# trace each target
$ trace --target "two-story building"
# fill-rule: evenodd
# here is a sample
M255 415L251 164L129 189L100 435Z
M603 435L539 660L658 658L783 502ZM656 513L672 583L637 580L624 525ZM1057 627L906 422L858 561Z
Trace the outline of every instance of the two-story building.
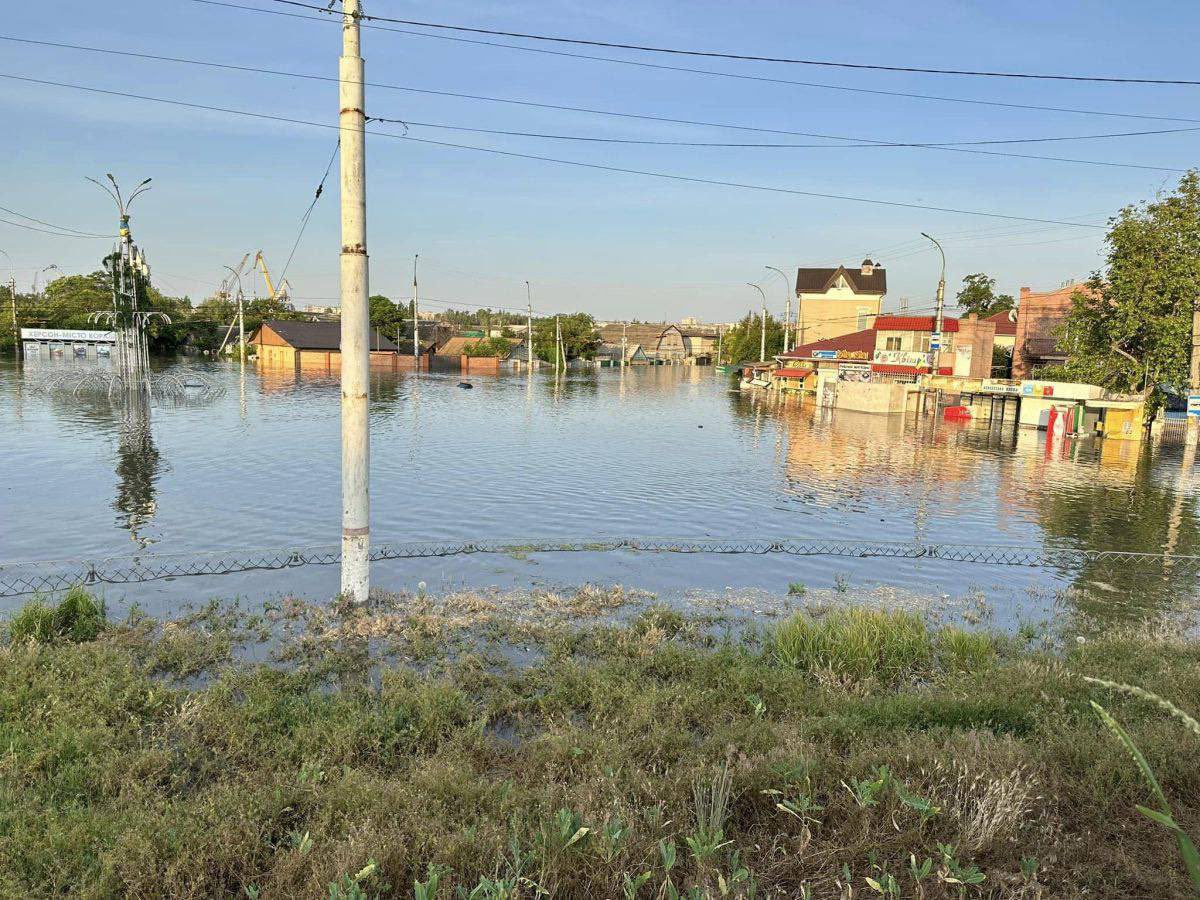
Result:
M933 316L880 315L875 318L875 327L804 344L778 357L779 367L775 374L781 387L813 389L822 373L841 381L915 382L919 375L932 374L931 344L935 321ZM992 352L995 338L995 323L973 317L963 318L943 317L942 347L937 374L979 378L991 377Z
M1021 287L1020 292L1013 357L1012 378L1029 379L1035 370L1042 366L1066 362L1065 335L1060 334L1072 306L1072 298L1077 293L1088 295L1092 292L1086 283L1071 283L1053 291L1035 292L1027 287Z
M868 258L856 267L839 266L835 268L801 268L797 270L796 291L797 302L796 323L796 339L798 346L871 328L881 311L886 291L886 270Z

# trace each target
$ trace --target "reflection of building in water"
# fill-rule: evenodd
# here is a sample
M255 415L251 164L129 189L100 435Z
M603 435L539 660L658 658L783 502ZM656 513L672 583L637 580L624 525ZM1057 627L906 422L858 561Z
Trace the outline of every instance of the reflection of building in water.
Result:
M777 413L784 425L787 436L787 473L790 480L803 484L819 483L835 489L876 486L890 490L910 486L925 478L937 480L942 502L955 502L957 485L969 485L977 480L978 457L959 450L956 432L946 428L934 430L903 417L839 411L831 415L807 402L780 404Z
M113 506L120 514L119 521L122 527L129 531L132 540L143 547L155 541L143 534L143 530L153 519L156 512L156 485L161 459L154 442L151 428L149 402L143 393L127 395L119 424L117 462L117 491Z

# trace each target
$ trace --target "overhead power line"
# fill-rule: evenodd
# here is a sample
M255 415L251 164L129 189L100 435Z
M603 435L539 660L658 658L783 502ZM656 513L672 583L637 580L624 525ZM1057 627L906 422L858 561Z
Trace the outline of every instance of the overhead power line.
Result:
M593 170L635 175L679 182L732 188L767 193L835 200L881 206L993 218L1011 221L1093 228L1097 226L1054 219L1006 214L803 190L613 166L484 147L418 138L377 131L369 131L374 135L426 145ZM100 94L283 123L338 130L338 125L170 99L16 75L0 72L0 78L35 84L65 88Z
M68 236L92 238L110 238L114 235L88 232L56 224L35 218L0 205L0 210L16 217L54 230L46 233L64 233L60 236ZM3 220L7 224L19 227L25 227L35 231L45 230Z
M482 128L369 116L368 121L414 127L501 136L622 145L700 148L783 149L879 149L898 148L940 150L1010 158L1181 173L1188 169L1153 165L1046 156L999 151L964 149L965 146L1035 143L1045 141L1086 140L1103 137L1127 137L1136 134L1159 134L1180 131L1196 131L1200 128L1176 129L1164 131L1054 138L968 141L941 143L920 143L877 141L862 141L838 144L717 142L702 142L615 138ZM852 138L824 135L829 140L856 141Z
M297 236L281 273L278 277L278 283L282 285L314 209L324 190L324 187L340 148L340 137L339 137L320 181L315 191L314 197L302 218Z
M1039 73L937 68L766 56L644 45L501 30L408 19L361 14L362 21L392 23L431 29L514 38L535 41L685 56L859 70L1015 79L1167 85L1200 86L1200 80ZM332 15L331 7L315 5L295 0L271 0L276 3Z
M1008 102L856 87L785 79L775 77L671 65L513 44L369 24L364 26L377 31L471 45L494 47L530 53L608 63L617 65L764 83L804 87L844 92L941 102L1060 113L1163 121L1200 122L1200 119L1181 117ZM326 24L341 24L327 17L243 5L225 0L190 0L195 3Z
M61 237L81 239L94 239L112 237L107 235L89 235L58 230L53 230L6 219L0 217L0 224L12 226L34 232Z
M908 148L1053 162L1156 171L1183 172L1183 168L1140 163L1130 163L973 149L984 146L1093 140L1197 132L1200 126L1192 127L1080 135L936 142L906 142L875 140L848 136L676 118L452 92L367 81L368 86L405 92L564 111L681 125L813 138L845 142L837 145L822 144L679 141L597 137L483 128L403 120L385 120L395 124L469 132L541 139L634 145L725 148L824 149L832 147L863 148ZM337 83L336 77L105 48L77 45L0 35L0 40L35 45L235 71Z

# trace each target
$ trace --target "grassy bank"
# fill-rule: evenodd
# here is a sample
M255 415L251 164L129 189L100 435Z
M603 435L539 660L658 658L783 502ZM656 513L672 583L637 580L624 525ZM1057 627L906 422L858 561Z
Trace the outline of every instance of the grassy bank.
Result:
M686 617L625 593L587 589L571 596L543 595L519 608L494 597L396 598L363 611L285 604L258 618L215 606L166 625L135 616L113 623L77 594L68 608L38 606L11 620L0 646L0 891L4 896L483 897L767 896L792 897L1183 897L1190 891L1172 834L1134 809L1153 800L1128 754L1088 703L1102 701L1146 755L1183 829L1200 831L1200 742L1154 705L1083 681L1085 675L1138 684L1193 710L1200 695L1200 648L1166 626L1079 641L1031 634L1013 639L933 625L916 614L819 610L761 629L730 629L717 617Z

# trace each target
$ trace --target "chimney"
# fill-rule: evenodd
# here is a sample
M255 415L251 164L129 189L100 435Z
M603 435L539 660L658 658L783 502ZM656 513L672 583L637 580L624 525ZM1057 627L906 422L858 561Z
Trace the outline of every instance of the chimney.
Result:
M861 267L861 274L865 276L869 276L873 274L875 263L869 258L863 260Z
M1019 290L1019 299L1023 300L1032 292L1030 287L1021 287Z

